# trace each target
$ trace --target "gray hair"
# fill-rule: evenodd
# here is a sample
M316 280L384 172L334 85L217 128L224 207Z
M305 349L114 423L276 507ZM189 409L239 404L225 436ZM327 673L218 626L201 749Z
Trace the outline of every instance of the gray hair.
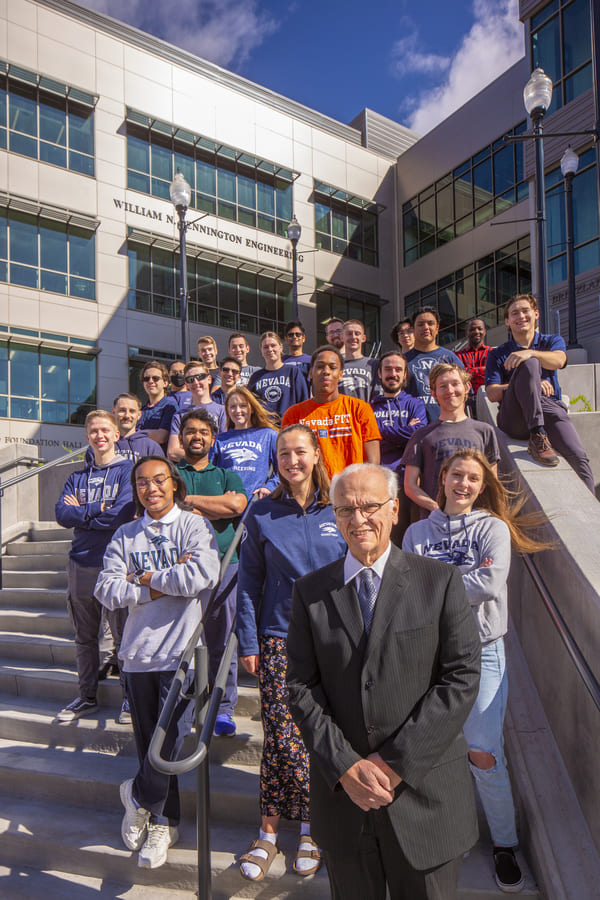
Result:
M334 475L331 482L330 491L331 504L335 507L335 495L340 485L346 477L362 471L366 474L370 472L376 472L382 474L385 478L390 499L395 499L398 495L399 485L397 473L384 466L364 462L353 464L347 467L341 472Z

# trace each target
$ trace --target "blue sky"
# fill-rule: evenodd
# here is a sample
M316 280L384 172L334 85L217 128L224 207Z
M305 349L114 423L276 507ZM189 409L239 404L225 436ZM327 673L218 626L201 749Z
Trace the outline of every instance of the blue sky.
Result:
M343 122L348 122L366 106L424 134L524 54L523 28L518 20L518 0L375 0L359 3L355 0L292 0L282 3L275 0L177 0L173 3L153 0L80 0L84 5L118 18Z

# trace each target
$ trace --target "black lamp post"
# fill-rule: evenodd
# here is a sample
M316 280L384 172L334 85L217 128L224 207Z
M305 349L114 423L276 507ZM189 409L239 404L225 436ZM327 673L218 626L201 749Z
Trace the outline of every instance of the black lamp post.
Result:
M552 81L539 66L533 72L523 91L525 108L531 119L535 144L535 173L536 189L535 193L536 213L537 291L536 295L540 314L540 329L543 333L548 331L547 300L547 262L544 172L543 135L542 122L552 100Z
M577 338L576 295L574 256L573 198L573 179L578 169L579 161L578 155L569 146L565 151L561 159L560 168L565 181L566 234L567 262L567 285L569 324L568 347L574 349L582 349Z
M187 315L187 271L186 248L186 231L187 227L185 219L191 200L191 188L178 168L169 189L170 198L178 214L180 265L180 288L179 292L180 302L181 330L181 356L185 363L189 360L189 343Z
M292 287L293 311L292 320L298 320L298 284L297 261L297 245L301 236L302 229L294 214L287 228L287 235L292 245L292 276L293 280Z

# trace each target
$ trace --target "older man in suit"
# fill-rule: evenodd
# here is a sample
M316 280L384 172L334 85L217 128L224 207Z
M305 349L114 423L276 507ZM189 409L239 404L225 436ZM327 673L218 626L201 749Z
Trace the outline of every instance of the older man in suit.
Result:
M296 581L288 639L288 678L291 711L311 755L311 834L323 849L334 900L385 900L387 886L393 900L451 900L456 894L461 856L477 840L477 819L462 727L479 690L480 640L457 568L400 551L390 543L390 532L397 519L398 503L394 472L368 463L350 466L332 480L332 497L338 526L349 547L346 557Z

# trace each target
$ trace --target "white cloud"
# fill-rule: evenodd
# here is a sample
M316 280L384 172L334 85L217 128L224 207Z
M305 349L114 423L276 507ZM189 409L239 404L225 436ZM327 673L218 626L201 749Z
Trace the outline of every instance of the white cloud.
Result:
M518 17L518 0L475 0L474 5L475 22L450 60L445 80L433 88L424 91L416 97L409 98L402 109L409 113L408 126L420 134L425 134L456 110L524 55L524 31Z
M452 57L431 53L424 53L419 46L419 39L417 30L412 21L407 17L403 17L400 23L401 27L406 29L406 35L394 43L392 51L392 67L395 74L401 77L406 74L421 73L428 75L447 71Z
M238 70L247 60L253 50L278 28L276 21L260 9L258 0L178 0L172 3L165 3L160 0L82 0L86 6L130 24L219 65Z

